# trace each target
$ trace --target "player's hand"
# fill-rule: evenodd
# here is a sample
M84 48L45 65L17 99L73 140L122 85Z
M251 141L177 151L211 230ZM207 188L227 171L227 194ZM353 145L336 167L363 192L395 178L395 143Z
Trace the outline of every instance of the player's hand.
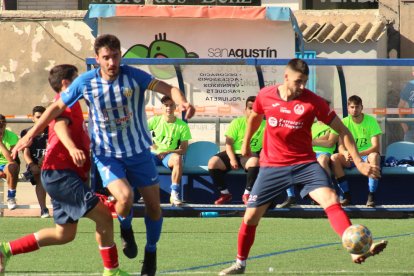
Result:
M32 139L30 136L30 138L26 135L22 137L13 148L11 152L11 155L13 159L16 159L18 155L18 152L24 149L25 148L29 147L32 143Z
M357 168L362 174L366 176L374 179L378 179L381 178L381 174L380 167L375 165L373 165L362 161L357 164L355 164Z
M233 159L230 159L230 164L232 169L235 170L239 169L239 166L237 160Z
M86 157L83 151L77 148L72 148L74 149L70 149L69 152L76 166L81 167L83 166L86 160Z
M182 111L186 111L185 119L187 120L193 117L195 113L195 107L191 104L187 102L182 104L181 105L181 109Z

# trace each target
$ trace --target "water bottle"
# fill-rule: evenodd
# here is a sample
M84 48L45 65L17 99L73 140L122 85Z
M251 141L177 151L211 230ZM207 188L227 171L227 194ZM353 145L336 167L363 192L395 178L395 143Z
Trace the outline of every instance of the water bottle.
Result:
M219 213L217 212L201 212L199 216L203 218L219 217Z

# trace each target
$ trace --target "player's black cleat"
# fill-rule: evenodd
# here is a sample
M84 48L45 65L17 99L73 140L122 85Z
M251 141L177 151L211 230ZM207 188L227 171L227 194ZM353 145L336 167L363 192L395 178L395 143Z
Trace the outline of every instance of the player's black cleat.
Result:
M145 251L144 259L142 268L141 272L141 276L155 276L156 272L156 261L157 263L156 250L155 252L151 252Z
M131 259L136 257L138 252L138 248L135 239L132 227L129 229L122 229L121 227L121 239L123 248L123 252L125 256Z

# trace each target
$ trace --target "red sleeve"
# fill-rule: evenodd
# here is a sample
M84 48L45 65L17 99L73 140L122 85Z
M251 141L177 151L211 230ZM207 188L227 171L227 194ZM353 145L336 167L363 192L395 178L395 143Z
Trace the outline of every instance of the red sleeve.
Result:
M263 89L261 90L260 90L253 105L253 111L257 113L258 114L264 114L264 112L262 102Z
M315 99L316 112L316 116L319 121L321 121L326 124L329 125L336 116L336 115L335 111L331 108L329 106L324 99L318 96Z

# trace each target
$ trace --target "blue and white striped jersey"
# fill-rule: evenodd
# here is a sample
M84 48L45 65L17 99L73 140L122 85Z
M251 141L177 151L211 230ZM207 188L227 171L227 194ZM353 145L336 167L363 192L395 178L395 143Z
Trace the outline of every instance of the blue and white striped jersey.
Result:
M148 128L145 110L145 93L146 89L152 89L157 82L151 75L139 69L125 65L121 65L118 78L113 81L107 81L101 78L99 72L99 68L87 72L75 79L68 89L61 94L61 98L66 105L71 106L80 99L84 98L89 108L89 120L88 129L92 144L91 147L93 154L119 158L130 157L150 147L152 141Z

